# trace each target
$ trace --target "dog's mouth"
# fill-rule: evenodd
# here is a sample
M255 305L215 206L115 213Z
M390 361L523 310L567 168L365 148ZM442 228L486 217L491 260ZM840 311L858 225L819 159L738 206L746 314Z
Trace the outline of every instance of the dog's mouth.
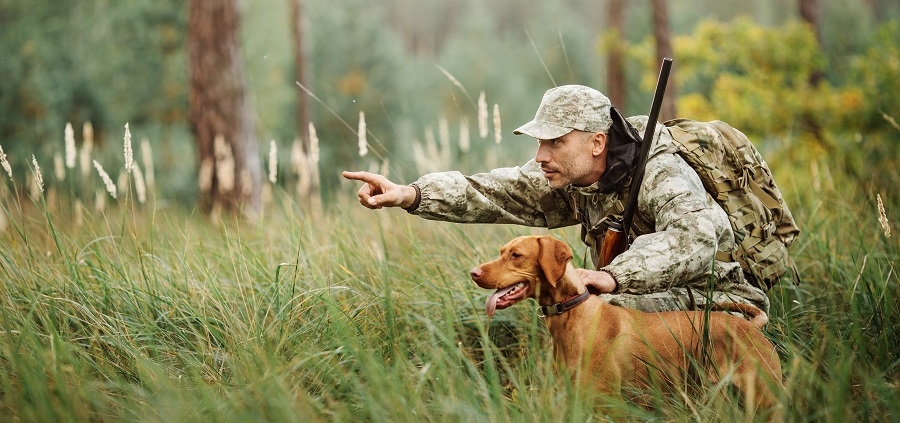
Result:
M511 306L525 297L526 289L528 285L524 282L521 282L508 287L496 290L486 301L486 311L488 316L492 316L497 309L503 309Z

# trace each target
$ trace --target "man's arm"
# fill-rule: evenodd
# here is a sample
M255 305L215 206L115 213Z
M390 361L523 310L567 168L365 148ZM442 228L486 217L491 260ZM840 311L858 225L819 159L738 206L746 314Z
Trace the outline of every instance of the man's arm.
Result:
M497 223L552 228L577 224L569 202L560 191L550 188L538 165L531 159L525 166L495 169L490 172L466 176L458 172L442 172L425 175L411 185L420 189L421 203L411 213L427 219L463 223Z
M695 172L676 154L660 154L648 165L645 186L639 200L639 210L646 216L654 216L656 232L637 237L631 247L610 264L602 269L612 275L618 285L618 292L639 294L663 291L675 286L710 274L715 253L721 244L724 248L733 243L733 234L726 214L707 194Z

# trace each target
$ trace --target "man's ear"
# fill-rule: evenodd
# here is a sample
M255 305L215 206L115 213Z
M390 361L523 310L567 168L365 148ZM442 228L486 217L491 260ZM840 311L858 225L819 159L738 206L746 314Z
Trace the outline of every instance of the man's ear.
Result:
M608 144L609 139L607 134L602 132L594 133L591 139L592 147L592 153L595 157L601 155L607 150Z
M555 288L558 280L564 275L568 262L574 257L571 249L566 243L551 236L545 236L538 238L540 248L539 263L548 282Z

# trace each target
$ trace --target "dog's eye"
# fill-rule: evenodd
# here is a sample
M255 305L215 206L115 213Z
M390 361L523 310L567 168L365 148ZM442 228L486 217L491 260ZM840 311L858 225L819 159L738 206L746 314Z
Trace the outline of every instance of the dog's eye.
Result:
M513 252L510 254L511 258L516 259L522 257L522 254L515 252Z

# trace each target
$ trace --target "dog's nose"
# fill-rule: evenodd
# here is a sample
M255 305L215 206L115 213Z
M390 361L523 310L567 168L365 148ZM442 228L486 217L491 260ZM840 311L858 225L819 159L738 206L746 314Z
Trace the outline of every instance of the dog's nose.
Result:
M477 280L476 279L481 277L483 273L482 269L480 267L476 267L470 270L470 275L473 280Z

